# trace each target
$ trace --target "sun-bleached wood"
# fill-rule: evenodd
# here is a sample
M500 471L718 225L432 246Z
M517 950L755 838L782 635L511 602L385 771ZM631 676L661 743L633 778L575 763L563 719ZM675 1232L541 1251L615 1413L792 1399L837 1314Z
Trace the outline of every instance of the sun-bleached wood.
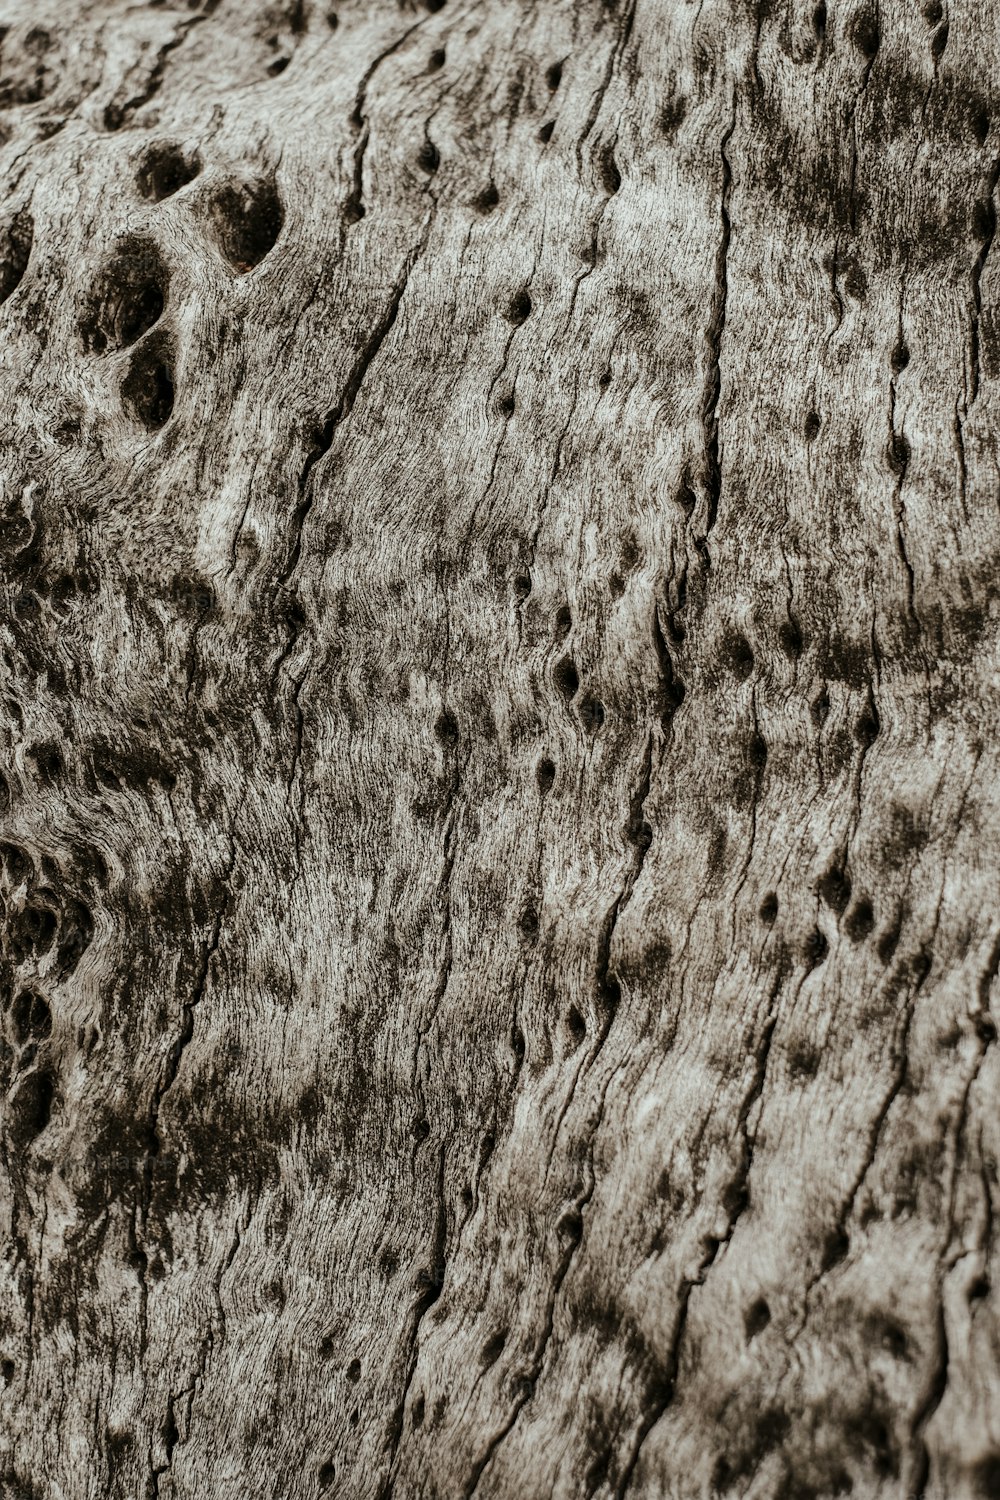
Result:
M1000 945L997 602L1000 356L994 240L1000 157L1000 13L976 0L337 0L2 1L0 27L3 864L0 1493L35 1500L580 1500L974 1499L1000 1494L996 1003Z

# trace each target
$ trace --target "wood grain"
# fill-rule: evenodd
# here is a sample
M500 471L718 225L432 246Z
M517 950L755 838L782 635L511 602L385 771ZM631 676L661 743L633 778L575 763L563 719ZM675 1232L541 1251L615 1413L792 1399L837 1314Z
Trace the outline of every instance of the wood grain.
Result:
M399 0L1 1L0 312L3 1124L0 1184L0 1494L25 1500L314 1500L693 1500L714 1495L757 1500L973 1500L1000 1494L996 997L1000 932L996 191L1000 180L1000 18L977 0Z

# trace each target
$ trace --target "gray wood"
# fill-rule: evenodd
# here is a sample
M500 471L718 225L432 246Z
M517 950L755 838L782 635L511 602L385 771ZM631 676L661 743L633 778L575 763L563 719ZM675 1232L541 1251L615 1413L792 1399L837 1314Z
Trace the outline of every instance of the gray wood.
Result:
M967 1500L1000 1494L996 993L1000 951L997 595L1000 357L995 256L1000 20L982 0L343 0L334 13L314 0L2 0L0 45L3 860L0 1493L35 1499L515 1500L880 1497Z

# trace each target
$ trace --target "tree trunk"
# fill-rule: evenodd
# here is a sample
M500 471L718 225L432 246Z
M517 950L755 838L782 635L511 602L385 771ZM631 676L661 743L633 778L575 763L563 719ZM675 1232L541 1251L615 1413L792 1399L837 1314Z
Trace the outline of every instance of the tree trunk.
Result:
M830 1495L961 1500L1000 1494L996 983L1000 957L997 584L1000 386L995 233L1000 20L970 0L344 0L333 13L314 0L2 0L0 264L4 731L0 1493L35 1500L390 1500L823 1500Z

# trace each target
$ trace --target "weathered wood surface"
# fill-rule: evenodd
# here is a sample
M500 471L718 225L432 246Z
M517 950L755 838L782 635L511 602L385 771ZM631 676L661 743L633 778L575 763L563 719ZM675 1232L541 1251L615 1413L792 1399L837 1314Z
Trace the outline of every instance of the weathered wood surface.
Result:
M2 347L3 1063L0 1489L8 1496L529 1500L1000 1495L996 982L1000 953L997 609L1000 361L994 233L999 162L1000 16L985 0L474 0L155 4L98 0L3 0Z

